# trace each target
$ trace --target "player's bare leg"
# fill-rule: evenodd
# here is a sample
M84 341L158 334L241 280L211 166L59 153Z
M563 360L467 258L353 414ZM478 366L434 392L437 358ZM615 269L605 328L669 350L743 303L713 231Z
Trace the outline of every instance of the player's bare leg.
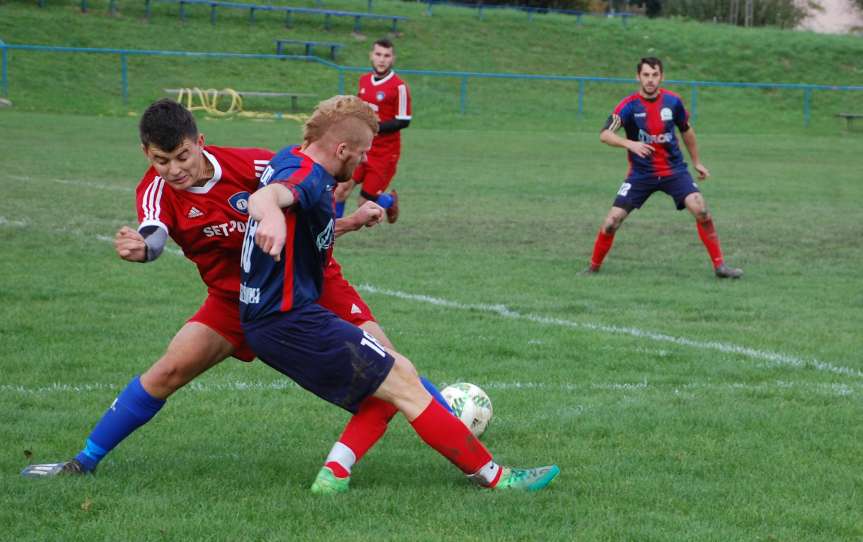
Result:
M189 322L182 327L172 340L163 356L141 376L133 378L102 417L89 436L84 449L73 459L62 463L29 465L21 474L28 477L42 477L63 474L82 474L93 471L104 456L139 427L149 421L162 407L169 396L198 376L230 355L235 349L225 338L207 326L197 322Z
M480 485L491 488L508 488L532 491L544 488L560 472L556 465L534 469L517 469L503 467L494 462L490 453L465 425L442 407L424 388L412 363L405 357L395 352L395 362L387 377L375 393L374 397L391 403L405 416L419 436L428 444Z
M358 412L350 419L338 440L332 448L311 487L312 492L318 494L334 494L348 491L350 482L351 469L383 436L387 430L389 422L398 411L392 404L375 397L370 397L361 404ZM391 342L377 322L370 320L362 323L359 327L376 338L382 346L395 356L395 349ZM420 381L427 391L448 410L450 409L443 397L434 385L424 377L420 377Z
M603 222L598 233L594 244L594 248L590 264L581 274L592 274L598 272L606 255L610 251L614 238L616 232L620 227L628 215L628 211L620 207L612 206L609 212Z
M699 236L708 252L713 264L715 275L719 278L731 278L736 279L743 276L742 269L730 267L724 261L718 236L710 213L702 193L696 192L687 196L684 200L684 204L695 218Z
M209 327L198 322L188 322L178 332L172 340L163 356L144 373L140 377L142 387L153 397L164 400L197 377L232 354L234 350L234 346L221 335Z

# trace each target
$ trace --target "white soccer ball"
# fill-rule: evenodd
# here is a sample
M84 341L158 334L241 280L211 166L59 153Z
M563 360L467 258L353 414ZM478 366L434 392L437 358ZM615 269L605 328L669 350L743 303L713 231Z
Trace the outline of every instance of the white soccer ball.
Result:
M474 384L466 383L457 383L446 387L441 392L454 413L471 431L476 437L480 437L485 431L492 418L493 412L491 400L483 390Z

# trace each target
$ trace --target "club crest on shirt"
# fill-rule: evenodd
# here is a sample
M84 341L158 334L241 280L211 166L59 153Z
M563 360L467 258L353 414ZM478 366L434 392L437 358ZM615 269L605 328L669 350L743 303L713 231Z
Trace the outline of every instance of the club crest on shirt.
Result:
M244 191L236 193L229 198L228 202L231 207L238 212L242 214L248 214L248 205L249 193Z
M324 251L332 246L334 238L334 220L331 218L325 229L319 233L316 239L316 246L319 251Z
M384 100L385 94L383 91L378 91L376 94L376 100L379 101L379 102Z
M669 121L673 119L673 114L671 109L667 107L665 107L661 109L660 113L660 117L662 121Z

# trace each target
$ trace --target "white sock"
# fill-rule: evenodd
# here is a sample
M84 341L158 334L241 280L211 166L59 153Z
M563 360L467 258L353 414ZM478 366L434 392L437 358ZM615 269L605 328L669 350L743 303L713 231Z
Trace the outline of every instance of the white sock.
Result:
M356 455L350 448L342 443L337 441L334 445L326 459L325 464L332 461L337 463L350 473L352 467L356 461Z
M489 487L498 481L502 467L493 461L490 461L475 473L467 476L472 480L484 486Z

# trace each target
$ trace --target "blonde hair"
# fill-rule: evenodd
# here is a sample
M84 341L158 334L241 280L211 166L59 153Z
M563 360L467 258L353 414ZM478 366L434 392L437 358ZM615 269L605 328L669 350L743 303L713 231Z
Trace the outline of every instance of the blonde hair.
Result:
M304 126L304 141L306 145L313 143L321 139L337 126L341 129L337 136L343 136L350 140L359 139L356 131L351 129L357 124L345 121L354 120L370 128L373 134L377 134L379 125L377 116L371 106L356 96L348 95L337 95L319 103L312 115L306 122Z

